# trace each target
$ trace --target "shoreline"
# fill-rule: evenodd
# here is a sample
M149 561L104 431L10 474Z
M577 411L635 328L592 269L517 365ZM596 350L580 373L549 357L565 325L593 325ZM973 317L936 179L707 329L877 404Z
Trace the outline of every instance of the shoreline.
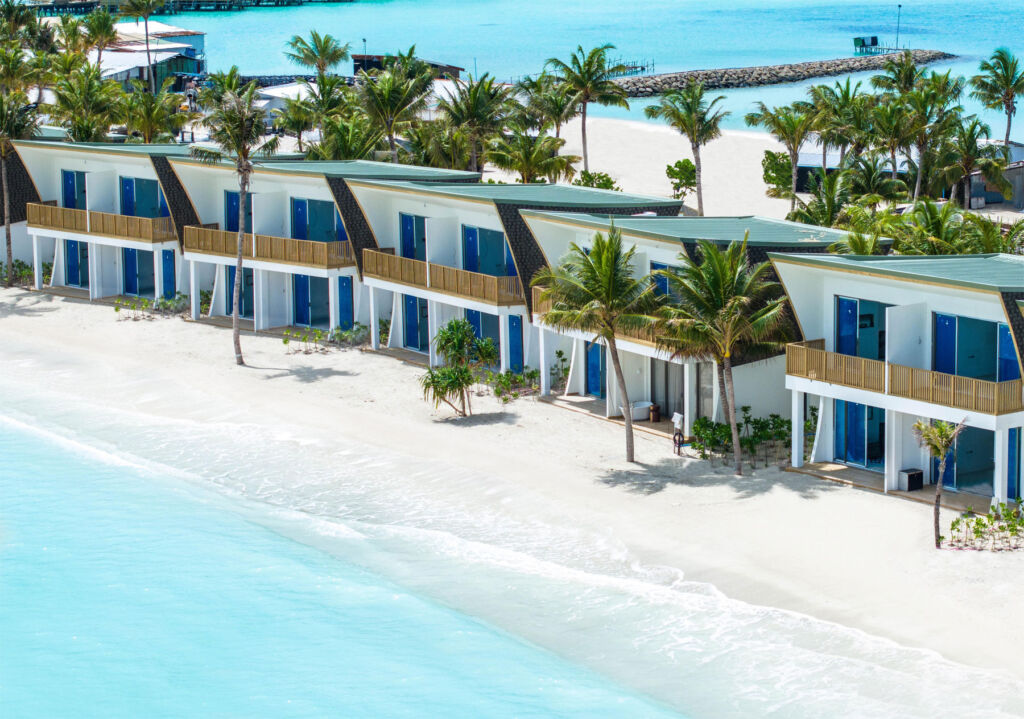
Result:
M932 650L951 660L1024 679L1024 659L1016 648L1024 637L1012 618L1024 591L1024 556L934 551L930 546L929 508L774 469L735 479L725 468L673 458L668 441L637 434L638 465L627 465L621 460L622 428L543 403L522 399L503 409L491 396L474 399L475 417L457 422L423 402L417 381L420 370L374 352L336 352L325 355L286 354L277 338L246 335L242 342L250 366L236 369L230 362L229 333L212 326L169 318L144 322L116 321L110 308L39 293L9 290L0 292L0 339L9 373L98 405L142 414L149 421L253 425L291 437L322 438L326 429L344 446L345 437L431 462L456 463L459 476L431 481L428 491L464 500L468 491L486 496L488 488L466 477L493 477L511 491L499 506L502 512L523 512L541 505L571 528L606 532L648 567L668 567L685 574L686 582L708 583L731 599L805 615L914 647Z

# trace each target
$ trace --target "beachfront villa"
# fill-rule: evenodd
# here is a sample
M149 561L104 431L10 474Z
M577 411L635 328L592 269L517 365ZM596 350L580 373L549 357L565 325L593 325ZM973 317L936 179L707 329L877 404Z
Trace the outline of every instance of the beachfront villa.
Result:
M316 162L269 161L256 164L244 212L243 278L239 312L247 327L258 330L292 326L326 330L351 329L356 322L369 326L371 313L366 290L359 279L359 250L373 241L367 223L348 186L355 179L415 179L420 181L477 182L480 174L364 161ZM184 232L185 259L189 262L189 291L194 319L200 318L203 292L210 292L209 316L231 316L240 212L237 175L232 164L208 165L189 157L178 157L171 164L185 186L197 219Z
M919 446L910 429L917 420L966 422L943 476L944 488L998 502L1021 495L1021 428L1024 423L1020 355L1024 344L1024 257L1007 255L951 256L853 256L772 254L771 259L792 303L804 340L787 346L785 385L791 393L792 418L797 427L804 422L806 407L814 403L819 409L811 463L841 464L878 474L878 487L887 491L921 490L915 470L921 471L924 485L937 483L938 466ZM792 463L796 468L804 465L804 450L794 441Z
M191 219L180 200L184 192L175 174L170 170L168 159L189 152L186 145L56 143L39 141L18 141L13 144L28 177L18 181L24 202L12 207L12 218L24 207L25 225L15 233L16 257L31 259L34 269L34 286L42 289L44 264L53 266L48 286L71 288L92 299L114 296L131 296L151 299L172 298L186 289L182 263L181 240L186 223Z
M543 361L539 335L532 321L532 296L528 291L528 279L549 261L520 214L528 210L577 211L619 215L650 213L675 216L681 208L680 201L563 185L438 183L352 180L349 184L370 225L373 246L364 246L361 255L363 282L369 289L373 340L376 344L378 318L391 318L388 346L425 355L431 365L438 363L431 341L440 327L453 319L464 318L472 324L478 336L492 339L499 351L501 371L538 367Z
M606 232L613 220L627 246L635 247L634 268L637 277L678 265L681 252L691 258L698 258L697 240L710 240L723 247L749 233L747 251L750 262L764 262L769 251L825 253L830 245L846 236L846 232L761 217L660 217L648 215L614 218L605 215L555 212L523 211L522 216L546 256L555 262L567 253L571 242L588 249L596 232ZM716 367L713 362L673 357L644 332L617 338L628 396L636 419L647 419L647 407L656 403L664 416L683 415L682 432L691 437L693 422L702 416L717 422L724 422ZM540 326L539 289L535 288L533 312L543 346L561 349L570 360L566 394L593 397L605 417L622 416L618 386L610 370L611 364L604 342L582 332L560 331ZM740 361L733 369L737 406L749 406L754 417L787 412L789 398L783 386L784 360L781 355L769 359ZM541 378L547 381L553 349L541 354ZM668 293L668 282L659 278L658 292ZM544 394L550 391L549 383L544 385Z

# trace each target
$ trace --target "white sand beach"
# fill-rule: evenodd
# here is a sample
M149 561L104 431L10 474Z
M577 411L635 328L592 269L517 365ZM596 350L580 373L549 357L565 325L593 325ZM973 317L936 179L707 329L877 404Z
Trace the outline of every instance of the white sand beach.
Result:
M680 569L688 580L709 582L731 598L808 614L912 646L931 649L954 661L1024 677L1024 631L1018 617L1024 596L1024 555L939 551L931 548L930 511L927 506L771 469L737 479L720 466L673 456L669 440L637 434L637 465L625 464L620 426L528 398L503 407L488 395L475 398L475 417L459 421L425 403L417 380L423 370L384 355L355 350L316 354L287 353L278 338L245 335L243 343L249 367L233 365L229 330L175 318L118 322L112 307L22 290L0 291L0 361L8 379L76 395L100 409L126 408L152 421L187 419L198 424L243 422L322 442L359 441L478 473L481 484L508 485L540 500L546 510L582 527L607 532L642 563ZM525 507L510 503L486 508L492 512L522 512ZM430 491L463 491L455 481L450 488L439 485ZM301 482L301 466L289 481Z

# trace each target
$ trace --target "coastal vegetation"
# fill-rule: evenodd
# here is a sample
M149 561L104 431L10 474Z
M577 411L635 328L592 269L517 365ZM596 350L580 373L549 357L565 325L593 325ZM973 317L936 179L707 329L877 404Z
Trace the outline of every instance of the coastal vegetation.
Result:
M2 189L3 213L6 255L4 281L6 287L11 287L16 277L13 255L10 192L8 170L8 163L14 151L10 140L25 139L35 136L38 120L35 109L28 105L26 96L21 91L5 91L0 97L0 185Z
M933 508L933 529L935 549L941 548L942 539L940 524L941 501L945 479L945 471L947 462L951 456L958 436L962 433L966 426L965 420L956 425L940 420L929 422L925 420L919 420L912 427L913 434L918 440L922 448L927 451L931 459L938 462L937 479L935 483L935 494Z
M497 349L491 338L478 338L472 325L466 319L455 319L440 327L433 341L435 350L442 362L441 366L428 368L427 373L420 378L425 400L432 401L435 407L445 404L452 408L458 416L465 417L472 413L470 391L476 381L480 369L497 364Z

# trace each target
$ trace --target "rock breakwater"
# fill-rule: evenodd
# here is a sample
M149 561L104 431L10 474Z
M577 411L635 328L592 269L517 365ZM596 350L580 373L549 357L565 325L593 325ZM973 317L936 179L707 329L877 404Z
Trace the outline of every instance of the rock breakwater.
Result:
M642 97L656 95L672 89L679 89L692 82L703 82L707 89L750 87L803 81L809 79L882 69L886 60L895 57L891 54L864 56L778 65L737 68L698 70L621 78L615 81L622 86L630 97ZM911 50L914 61L920 65L956 57L946 52L929 50Z

